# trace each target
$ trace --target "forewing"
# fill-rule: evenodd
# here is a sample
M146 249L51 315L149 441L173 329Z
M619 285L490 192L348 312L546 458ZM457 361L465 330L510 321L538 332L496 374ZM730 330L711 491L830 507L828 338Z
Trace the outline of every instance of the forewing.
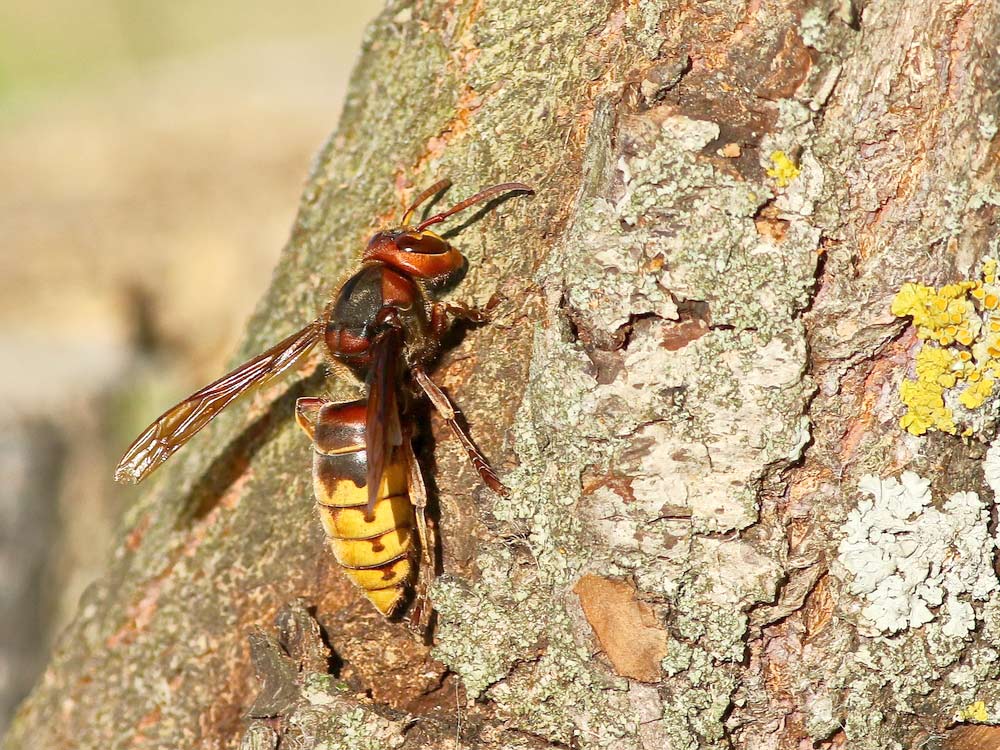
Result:
M402 334L396 329L389 329L376 337L373 343L372 361L368 377L368 397L366 417L366 440L368 504L365 515L372 517L386 462L390 460L394 447L402 443L397 396L398 380L397 371L402 349Z
M323 330L319 321L314 321L306 327L175 405L146 428L127 450L115 472L115 480L128 484L137 483L149 475L231 403L242 395L282 374L309 352L319 339Z

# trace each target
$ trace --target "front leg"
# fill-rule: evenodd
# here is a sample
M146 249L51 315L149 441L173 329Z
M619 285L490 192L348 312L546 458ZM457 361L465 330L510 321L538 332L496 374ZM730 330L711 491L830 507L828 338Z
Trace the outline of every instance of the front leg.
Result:
M447 331L452 318L478 324L489 322L495 309L504 299L501 294L495 293L483 308L472 307L461 304L439 303L434 303L431 310L431 326L435 334L440 337Z

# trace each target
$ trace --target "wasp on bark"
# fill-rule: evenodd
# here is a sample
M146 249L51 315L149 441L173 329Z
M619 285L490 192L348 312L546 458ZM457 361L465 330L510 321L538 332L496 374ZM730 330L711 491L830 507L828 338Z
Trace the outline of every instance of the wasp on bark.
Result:
M421 203L451 186L449 180L440 180L415 198L396 228L378 232L368 241L359 269L337 291L319 319L175 405L153 422L130 446L115 471L116 481L133 484L145 478L237 398L286 372L322 340L331 359L346 366L365 386L366 398L346 403L311 397L296 401L296 421L313 443L313 485L321 520L338 564L382 614L389 616L398 610L417 573L417 546L421 553L422 584L434 575L434 543L426 522L427 492L412 445L415 429L412 400L426 397L458 438L482 480L492 491L506 495L507 490L456 418L454 405L428 375L427 367L437 356L452 317L482 323L487 317L485 311L434 301L424 285L438 284L462 269L466 260L456 248L429 228L472 206L509 192L533 192L526 184L514 182L492 186L412 226L411 220Z

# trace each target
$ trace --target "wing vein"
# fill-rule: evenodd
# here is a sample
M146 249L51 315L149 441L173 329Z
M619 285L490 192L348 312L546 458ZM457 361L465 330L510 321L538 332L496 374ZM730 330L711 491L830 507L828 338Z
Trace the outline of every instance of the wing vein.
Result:
M115 480L125 483L137 483L149 475L237 398L282 374L309 352L321 337L322 329L320 320L315 320L304 328L289 336L274 346L211 383L169 409L145 429L126 451L115 472Z

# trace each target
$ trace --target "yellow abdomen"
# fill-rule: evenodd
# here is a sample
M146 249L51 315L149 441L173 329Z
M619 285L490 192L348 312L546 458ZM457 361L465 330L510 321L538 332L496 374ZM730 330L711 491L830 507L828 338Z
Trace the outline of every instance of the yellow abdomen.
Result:
M383 472L372 517L365 518L368 495L365 479L367 463L364 441L364 419L365 401L344 403L325 402L318 412L315 423L310 423L315 447L313 473L314 491L322 523L337 562L380 612L389 616L405 597L407 587L416 573L413 557L415 516L408 492L406 463L398 451L392 455Z

